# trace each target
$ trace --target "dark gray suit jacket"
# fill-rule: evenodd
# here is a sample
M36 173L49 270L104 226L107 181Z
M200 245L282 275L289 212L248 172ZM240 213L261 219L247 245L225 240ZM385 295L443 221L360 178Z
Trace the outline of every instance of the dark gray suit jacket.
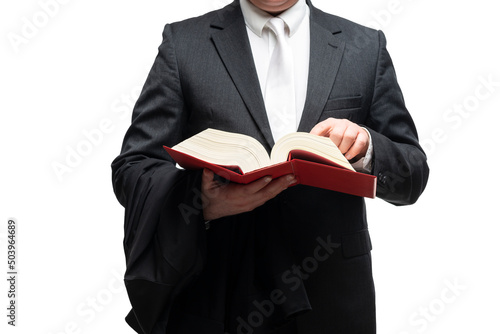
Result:
M374 296L370 256L371 244L367 228L364 200L358 197L302 186L292 187L253 212L225 218L212 222L210 230L205 231L200 198L200 171L178 171L161 145L171 146L209 127L247 134L257 139L269 150L274 145L239 3L235 1L224 8L193 19L166 25L158 55L134 110L132 124L125 137L121 153L112 164L114 190L125 211L125 233L124 244L127 261L126 284L133 309L126 320L140 333L221 333L253 330L256 334L295 320L300 333L375 333ZM378 177L377 196L393 204L402 205L414 203L425 187L428 176L426 157L418 143L416 129L404 103L383 34L318 10L308 1L311 11L311 50L307 98L299 130L308 132L317 123L329 117L348 119L370 130L374 149L372 173ZM258 308L264 301L272 301L272 308ZM282 299L271 298L281 291Z

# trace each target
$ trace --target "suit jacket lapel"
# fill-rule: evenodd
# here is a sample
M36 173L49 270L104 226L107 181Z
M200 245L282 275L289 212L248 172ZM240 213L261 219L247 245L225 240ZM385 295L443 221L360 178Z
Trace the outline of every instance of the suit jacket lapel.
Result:
M274 143L254 62L244 20L237 0L220 12L219 19L212 23L212 40L224 64L245 104L270 148L275 145ZM317 123L330 94L341 62L346 43L337 36L342 31L332 22L331 17L312 6L311 2L307 1L311 11L310 25L311 31L310 50L310 60L307 95L303 113L298 130L308 132Z
M298 131L302 131L309 132L318 121L330 94L341 62L345 47L345 42L340 39L338 35L341 31L336 25L332 24L331 16L327 19L324 13L313 7L308 0L311 12L310 36L310 62L307 95L303 113L299 126Z
M267 142L269 150L274 144L272 135L266 112L259 81L255 66L243 16L239 6L239 2L235 1L220 12L219 21L212 23L212 39L223 62L246 106Z

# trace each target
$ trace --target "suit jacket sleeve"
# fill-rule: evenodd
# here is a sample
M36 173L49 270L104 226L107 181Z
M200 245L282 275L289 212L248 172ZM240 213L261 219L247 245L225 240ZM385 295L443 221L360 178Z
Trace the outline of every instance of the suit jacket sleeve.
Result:
M417 132L412 119L405 106L403 96L397 81L392 61L386 48L386 40L384 34L379 31L379 52L376 70L374 90L369 116L366 121L372 138L373 148L373 160L372 173L378 177L377 196L396 205L413 204L423 191L427 182L429 171L426 161L426 156L419 144Z
M170 308L177 292L200 272L204 262L205 233L200 195L201 173L178 170L161 145L171 146L181 140L183 126L188 116L184 106L169 25L164 29L163 42L159 48L159 52L133 112L132 124L125 136L121 154L112 162L112 176L114 191L119 201L125 208L124 246L126 258L125 284L133 308L126 320L138 333L164 333Z

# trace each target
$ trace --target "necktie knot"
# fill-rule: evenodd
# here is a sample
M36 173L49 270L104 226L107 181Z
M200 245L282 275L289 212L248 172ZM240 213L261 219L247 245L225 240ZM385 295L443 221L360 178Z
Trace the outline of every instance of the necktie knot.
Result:
M274 18L269 19L267 23L267 25L274 33L278 38L283 37L285 34L285 24L283 20L281 18L277 17L272 17Z

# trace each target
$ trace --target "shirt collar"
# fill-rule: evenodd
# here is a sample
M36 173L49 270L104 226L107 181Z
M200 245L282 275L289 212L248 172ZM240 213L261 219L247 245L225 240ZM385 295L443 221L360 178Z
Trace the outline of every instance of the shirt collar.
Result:
M240 0L241 9L247 26L250 30L258 36L262 38L262 33L265 26L269 19L273 17L272 15L258 8L247 0ZM290 38L296 32L307 13L307 5L305 0L298 0L298 2L293 6L276 17L280 17L288 27Z

